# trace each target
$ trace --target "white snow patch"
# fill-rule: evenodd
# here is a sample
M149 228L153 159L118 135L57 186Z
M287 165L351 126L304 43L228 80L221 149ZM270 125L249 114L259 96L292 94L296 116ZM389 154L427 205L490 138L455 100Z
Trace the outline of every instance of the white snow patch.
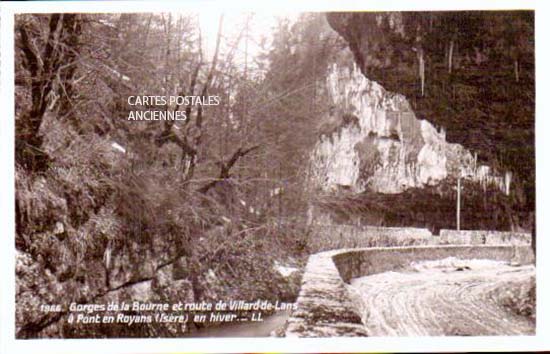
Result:
M106 65L103 66L112 73L112 74L121 79L124 81L130 81L130 78L127 76L110 67Z
M209 280L217 280L217 277L215 273L212 269L208 269L206 276Z
M117 26L112 23L102 19L99 19L98 22L102 24L111 28L117 28L115 27Z
M271 190L270 191L270 197L273 197L278 195L282 193L283 189L280 187L276 187L278 188L275 188Z
M274 264L274 269L280 274L284 277L288 277L298 270L298 268L289 266L286 266L282 264L277 261L275 261Z
M115 142L114 141L111 145L113 149L117 150L123 153L126 153L126 150L122 146Z

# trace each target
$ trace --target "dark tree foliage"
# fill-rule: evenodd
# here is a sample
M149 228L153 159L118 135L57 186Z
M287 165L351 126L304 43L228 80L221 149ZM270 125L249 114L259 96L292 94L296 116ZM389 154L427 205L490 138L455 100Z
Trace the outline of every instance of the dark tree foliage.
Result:
M75 93L72 83L76 68L81 44L79 38L82 28L82 17L78 14L54 14L50 16L41 16L17 22L15 34L17 39L16 43L22 69L27 73L18 79L30 84L30 106L25 108L16 121L16 154L18 162L33 171L44 171L47 166L48 157L42 147L42 136L39 131L45 113L53 95L61 96L61 114L67 114L73 97Z

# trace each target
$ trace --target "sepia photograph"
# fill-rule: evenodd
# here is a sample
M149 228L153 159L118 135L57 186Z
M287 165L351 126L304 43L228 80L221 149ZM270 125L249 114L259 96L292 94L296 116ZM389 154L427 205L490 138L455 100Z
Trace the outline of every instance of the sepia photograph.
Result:
M126 338L266 338L532 336L537 334L535 126L535 10L255 12L211 11L17 13L13 20L15 163L15 277L15 338L19 340Z

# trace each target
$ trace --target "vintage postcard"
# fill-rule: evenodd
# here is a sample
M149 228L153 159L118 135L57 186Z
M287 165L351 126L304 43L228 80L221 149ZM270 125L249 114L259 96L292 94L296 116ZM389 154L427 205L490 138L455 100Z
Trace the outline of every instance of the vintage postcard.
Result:
M11 348L27 350L102 352L249 351L261 342L270 351L358 350L363 351L541 349L547 314L541 312L541 270L544 224L538 183L544 166L538 144L544 137L539 125L538 58L543 37L537 36L541 9L506 3L496 8L484 2L418 8L363 4L361 8L335 4L298 6L203 3L94 2L54 3L2 4L2 67L3 147L9 187L1 194L9 211L3 241L11 280L2 300L11 307L1 318Z

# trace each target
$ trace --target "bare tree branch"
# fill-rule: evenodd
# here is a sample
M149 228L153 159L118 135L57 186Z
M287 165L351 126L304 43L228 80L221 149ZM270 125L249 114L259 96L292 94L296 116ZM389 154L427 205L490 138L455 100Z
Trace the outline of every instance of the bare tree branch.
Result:
M201 193L206 193L218 183L222 180L226 179L230 177L230 171L231 169L239 159L245 156L251 152L259 148L261 145L256 145L246 149L244 149L241 147L236 150L226 164L222 160L218 163L221 167L220 172L218 179L212 181L197 190Z

